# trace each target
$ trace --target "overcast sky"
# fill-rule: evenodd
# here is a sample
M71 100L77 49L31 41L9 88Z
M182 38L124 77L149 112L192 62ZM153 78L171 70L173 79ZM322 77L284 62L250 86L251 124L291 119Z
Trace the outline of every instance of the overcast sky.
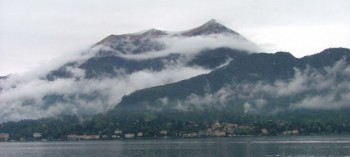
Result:
M230 28L238 32L250 40L260 45L266 52L287 51L298 57L319 52L328 47L345 47L350 48L350 0L344 0L226 0L178 0L174 1L162 0L73 0L0 0L0 76L12 73L22 73L48 63L56 58L64 57L68 58L82 51L110 34L121 34L140 31L151 28L173 31L184 30L198 26L213 18Z

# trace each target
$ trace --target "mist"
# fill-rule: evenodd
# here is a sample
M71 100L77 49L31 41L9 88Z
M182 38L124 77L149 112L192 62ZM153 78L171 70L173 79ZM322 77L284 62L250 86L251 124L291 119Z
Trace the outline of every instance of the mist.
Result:
M233 81L231 84L227 84L219 90L214 92L204 89L205 93L204 95L191 94L184 99L179 99L171 101L166 98L161 98L168 100L162 105L167 105L177 110L187 112L185 111L201 110L209 107L220 110L234 106L241 108L242 113L265 114L271 115L285 111L306 110L336 110L350 107L350 86L347 79L350 77L350 67L344 57L332 66L331 66L320 69L316 69L309 66L305 69L295 68L294 76L292 78L284 80L275 80L274 82L270 83L262 81L252 82L237 82Z
M201 74L209 72L209 70L196 67L173 66L161 71L154 71L148 70L140 71L127 75L120 76L115 78L89 79L83 79L84 73L79 69L71 70L74 71L74 78L58 79L54 81L50 81L37 78L33 78L29 80L17 80L13 82L17 77L11 77L7 80L1 81L0 86L3 88L0 94L0 109L1 107L0 117L1 121L15 121L23 119L35 119L56 116L62 114L69 114L88 115L105 112L117 105L123 96L137 90L153 86L166 84L189 78ZM45 98L48 96L60 96L63 100L49 104L45 103ZM86 97L91 97L95 97L91 100L87 100ZM81 80L77 80L77 78L81 78Z
M63 114L88 115L93 115L99 113L103 113L115 107L120 101L122 97L140 89L171 83L186 79L202 74L209 73L212 69L207 69L195 66L187 66L186 63L197 55L203 50L213 49L221 47L225 47L234 48L251 52L258 49L256 46L248 42L239 40L233 36L213 35L207 36L189 37L171 36L167 36L150 40L157 45L163 45L163 49L156 51L147 51L140 54L129 54L118 51L106 45L96 45L91 48L80 53L76 53L53 60L48 64L43 65L32 71L21 75L10 75L9 79L0 80L0 85L1 89L0 94L0 122L12 121L16 121L24 119L36 119L48 117L54 117ZM164 69L157 71L150 69L145 69L126 74L123 69L114 69L118 76L114 77L101 76L97 78L87 79L85 76L86 71L78 67L92 57L98 57L101 50L109 53L106 55L115 55L128 60L135 60L139 61L144 60L167 56L175 53L183 56L175 62L164 63ZM58 77L53 80L46 79L46 75L52 71L61 67L68 63L76 63L65 68L72 76L68 78L62 78ZM128 48L133 49L139 45L128 44ZM227 62L222 64L221 66L228 64L229 58Z
M249 52L260 52L261 49L256 45L248 41L242 39L242 37L236 35L212 34L213 35L199 36L189 37L166 35L168 36L161 37L153 40L154 44L155 43L163 46L167 48L157 51L152 51L144 53L138 54L124 54L120 52L116 51L116 55L127 59L136 60L143 60L161 57L176 53L176 54L180 54L186 56L186 58L191 59L197 54L204 50L213 49L221 47L225 47L244 51ZM128 45L131 47L135 47L138 45ZM112 48L105 48L112 51Z

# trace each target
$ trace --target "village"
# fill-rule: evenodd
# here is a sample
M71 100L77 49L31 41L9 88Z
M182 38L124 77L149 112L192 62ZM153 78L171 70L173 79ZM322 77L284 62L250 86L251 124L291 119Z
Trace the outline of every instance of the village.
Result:
M189 131L185 131L181 130L177 131L164 129L160 130L155 134L151 136L142 131L132 132L125 131L121 128L116 128L112 134L103 134L101 131L97 134L68 134L61 138L56 139L50 138L46 138L49 136L39 132L34 132L31 137L21 137L18 141L60 141L65 140L69 141L82 140L106 140L129 139L156 139L179 138L193 138L216 137L222 137L245 136L267 136L271 135L268 128L258 128L253 125L240 125L233 123L221 123L217 120L215 123L206 126L205 129ZM299 135L299 130L294 129L292 130L285 130L276 134L282 136ZM11 133L0 133L0 141L17 141L10 137ZM190 122L191 125L197 126L197 124L193 122Z

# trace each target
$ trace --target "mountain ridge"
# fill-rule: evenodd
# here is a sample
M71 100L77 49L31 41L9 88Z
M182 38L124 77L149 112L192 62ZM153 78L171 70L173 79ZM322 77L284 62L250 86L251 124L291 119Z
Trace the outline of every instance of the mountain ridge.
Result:
M119 107L123 108L136 105L136 108L141 108L143 107L157 104L156 100L159 100L163 98L167 98L169 102L177 100L183 100L192 95L205 96L208 86L212 93L217 92L233 81L236 86L242 83L257 82L255 83L263 82L274 85L275 82L286 80L294 79L298 73L297 69L307 72L307 69L313 68L320 72L318 73L324 73L339 61L344 60L345 64L350 64L350 49L340 48L334 48L332 49L327 49L317 54L297 59L289 53L279 52L274 54L260 53L239 57L232 61L227 65L211 72L207 74L203 74L189 79L165 85L148 88L137 91L123 98L120 104L115 107L116 111ZM325 59L319 59L320 57ZM171 108L173 106L167 106Z
M103 39L99 42L94 45L95 46L99 45L103 45L103 44L122 39L137 40L143 39L156 38L164 36L172 36L170 37L179 36L190 37L190 36L194 37L195 36L202 36L214 34L233 35L245 40L248 41L247 39L242 36L238 33L219 23L214 19L212 19L202 25L188 30L175 32L171 32L162 30L159 30L155 28L153 28L143 31L132 33L116 35L113 34Z
M91 115L106 112L117 104L121 100L122 96L139 89L170 83L185 79L209 72L225 65L230 61L240 56L256 52L250 46L255 45L249 41L243 40L243 37L237 38L237 34L225 26L214 21L210 21L202 25L191 29L191 33L186 35L180 35L185 31L175 32L169 32L153 29L131 34L111 35L101 40L87 50L81 53L81 58L72 61L72 60L39 76L32 76L21 78L10 78L0 82L0 111L0 121L28 119L35 119L54 116L62 114ZM7 106L13 106L10 111ZM248 43L251 45L244 45Z
M131 58L125 58L125 54L127 56L147 54L149 52L160 52L166 50L167 46L160 42L163 38L173 38L180 41L183 39L177 39L180 35L180 37L188 38L196 36L206 36L214 34L219 35L233 35L232 38L238 37L242 42L248 43L254 45L254 44L234 31L219 23L213 19L204 24L186 31L175 32L171 33L164 31L155 29L151 29L141 32L117 35L110 35L94 45L93 47L100 47L97 52L96 55L90 58L86 61L78 66L78 68L83 69L89 68L86 73L88 78L92 78L99 75L108 75L112 73L111 77L117 75L113 70L124 69L128 74L136 71L148 69L160 71L164 66L164 60L168 60L174 62L181 60L183 61L186 54L179 54L175 51L169 54L160 55L159 57L150 58L148 59L134 60ZM189 63L183 63L189 66L196 65L206 68L213 69L222 64L228 59L235 58L235 55L240 55L244 53L252 53L247 50L243 50L231 48L233 50L223 50L228 47L223 46L220 52L216 51L221 47L199 50L199 53L192 60L186 61ZM68 72L64 66L46 76L52 81L55 77L68 77L72 76L69 71ZM211 57L215 57L215 64L210 63ZM107 65L99 69L98 65ZM70 66L75 64L73 62L67 65ZM201 63L196 64L197 61Z

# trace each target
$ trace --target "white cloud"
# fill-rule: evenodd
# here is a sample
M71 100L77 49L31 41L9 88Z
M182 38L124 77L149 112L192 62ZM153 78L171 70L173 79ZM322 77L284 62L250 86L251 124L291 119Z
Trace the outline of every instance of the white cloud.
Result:
M306 1L298 0L286 0L282 1L274 0L257 1L253 0L225 0L215 1L209 0L193 1L177 0L179 1L151 0L146 2L135 0L124 1L120 0L106 0L102 3L96 0L85 1L55 0L51 1L33 0L20 0L16 1L0 0L0 75L6 75L10 73L22 73L30 70L53 58L66 54L73 53L89 46L101 39L111 34L123 34L155 27L160 29L171 30L183 30L200 25L212 18L216 18L224 24L242 34L256 43L269 44L268 51L284 50L293 52L298 57L318 52L328 47L349 47L350 28L350 14L349 10L350 2L346 0L310 0Z
M212 107L219 109L232 105L242 109L243 113L253 113L274 114L283 111L289 110L291 111L301 109L311 109L332 110L346 108L350 108L350 85L347 80L350 76L348 72L350 68L345 59L341 59L332 66L321 69L316 69L309 67L305 69L295 69L294 77L287 80L277 80L271 83L260 81L254 83L244 82L228 84L216 92L212 92L209 90L203 95L192 94L183 100L167 101L167 104L175 104L174 108L183 111L190 111L194 109L202 109L205 107ZM277 104L273 101L278 100Z
M193 67L185 67L181 65L168 66L165 70L159 71L152 71L148 70L140 71L127 75L120 76L116 78L107 78L87 80L83 78L84 75L81 69L70 68L70 71L77 77L67 79L61 78L54 81L43 80L39 77L32 77L30 78L13 76L6 80L1 80L0 85L3 89L0 93L0 121L28 119L35 119L45 117L50 117L61 114L94 114L104 112L117 105L123 96L129 94L133 91L153 86L166 84L185 79L201 74L209 72L209 70ZM52 95L58 95L63 101L55 101L48 104L45 103L45 97ZM95 94L96 98L89 100L83 97L86 96L94 96Z
M116 55L127 59L136 60L142 60L167 56L174 53L179 54L186 56L186 59L189 60L199 53L204 50L213 49L217 48L224 47L241 50L249 52L259 52L260 50L256 45L247 41L243 40L238 36L233 35L212 34L214 35L188 37L176 36L170 35L155 39L153 44L162 45L164 49L157 51L153 51L137 54L124 54L121 52L116 51L111 48L105 47L103 48L109 51L115 51ZM138 45L128 45L129 49L133 49L132 47Z
M244 114L245 113L249 112L250 108L251 110L251 106L247 101L246 104L245 102L243 106L244 110Z

